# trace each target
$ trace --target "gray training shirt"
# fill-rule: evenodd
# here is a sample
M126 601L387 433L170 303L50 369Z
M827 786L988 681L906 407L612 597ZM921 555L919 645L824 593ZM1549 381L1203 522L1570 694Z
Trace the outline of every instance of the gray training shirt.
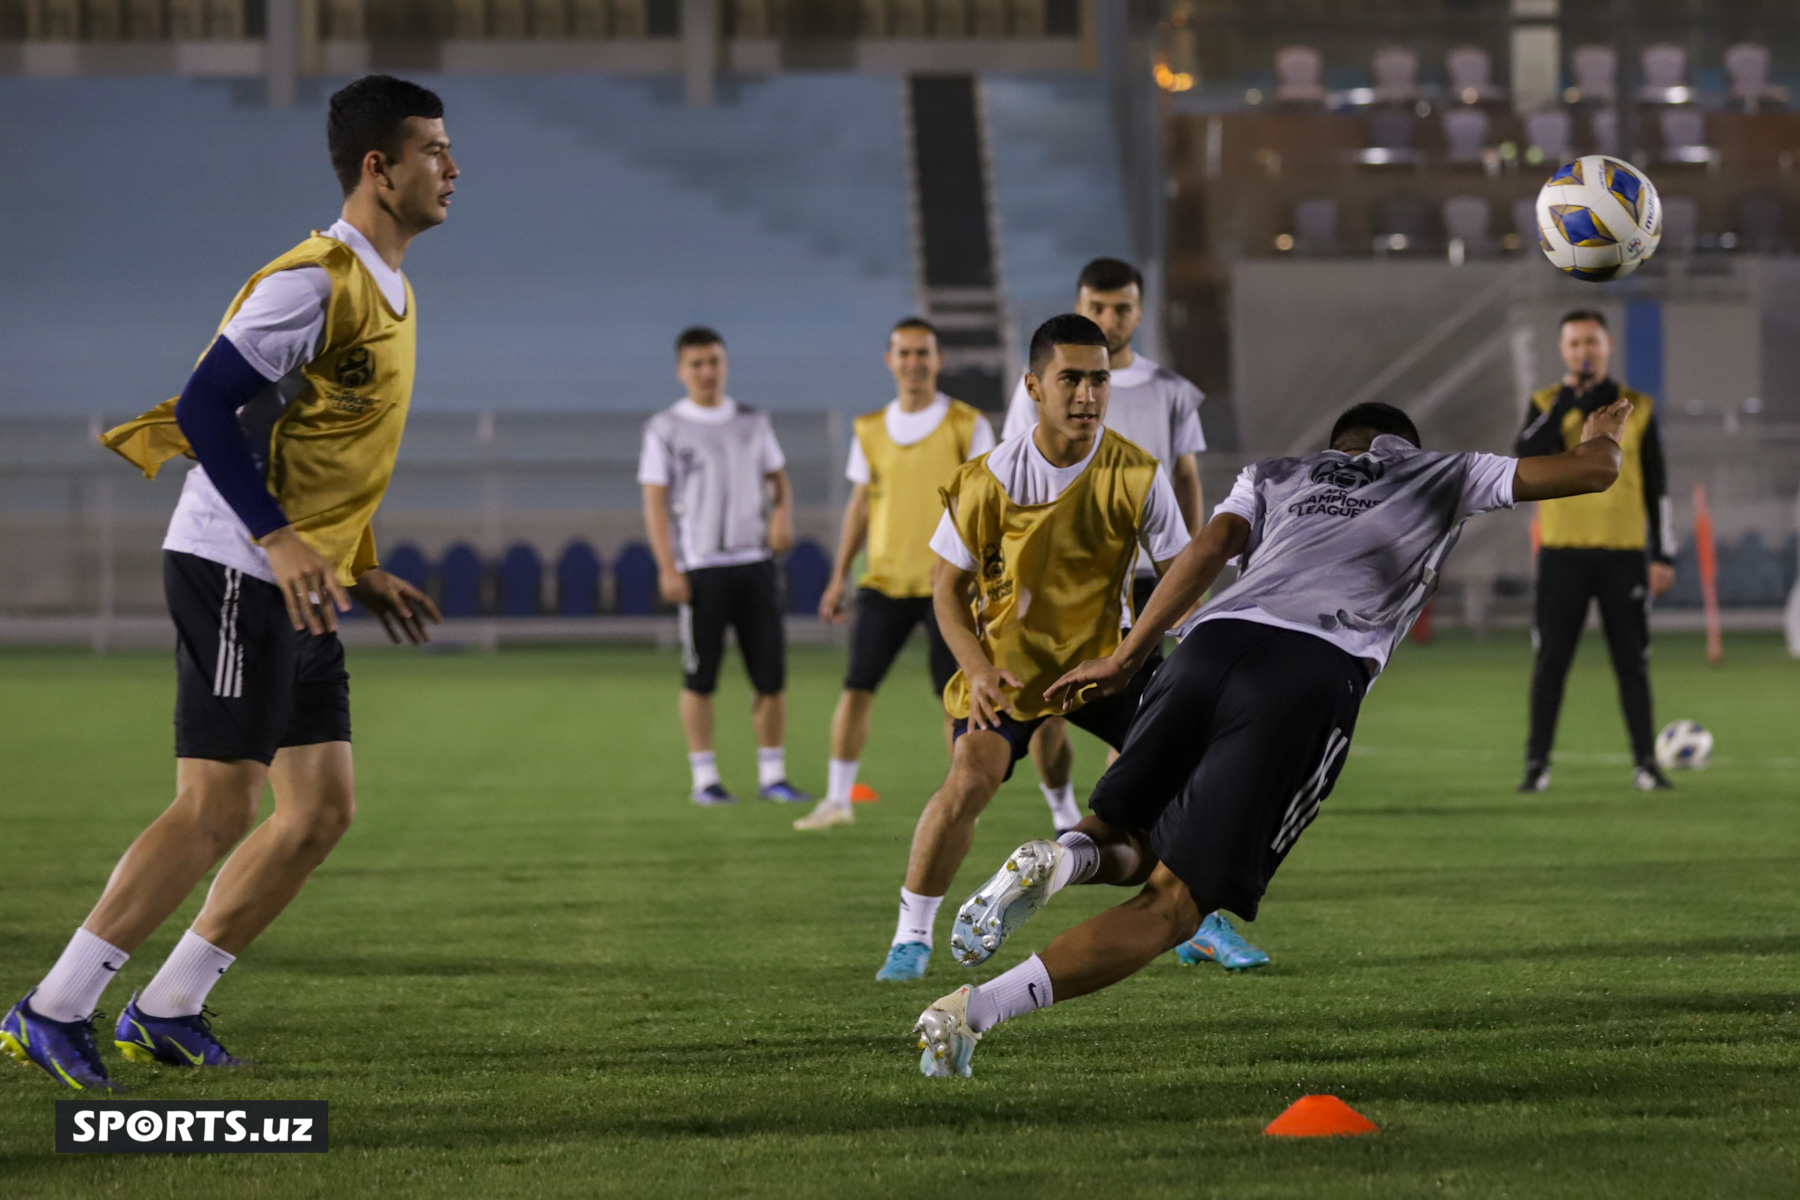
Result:
M724 397L719 404L708 409L685 399L651 417L646 424L637 481L666 487L674 555L681 571L756 562L771 556L766 540L768 503L765 477L786 465L767 414Z
M1178 632L1183 636L1201 621L1225 618L1246 620L1311 633L1370 663L1372 676L1378 674L1438 586L1439 570L1470 515L1511 506L1515 459L1483 453L1438 453L1422 451L1396 435L1380 435L1366 453L1353 457L1338 450L1259 462L1242 470L1229 496L1213 512L1241 516L1252 527L1239 580L1207 603Z

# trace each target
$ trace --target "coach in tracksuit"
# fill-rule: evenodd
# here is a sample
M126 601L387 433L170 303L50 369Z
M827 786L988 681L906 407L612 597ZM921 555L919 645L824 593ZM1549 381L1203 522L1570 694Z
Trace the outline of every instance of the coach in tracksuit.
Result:
M1597 601L1616 677L1634 763L1634 785L1643 790L1669 788L1653 757L1652 699L1648 672L1650 599L1666 592L1674 580L1672 531L1665 465L1651 397L1619 384L1607 375L1612 344L1602 313L1580 309L1562 317L1559 348L1567 370L1560 384L1534 393L1515 450L1519 458L1560 453L1577 444L1586 415L1624 396L1634 404L1622 440L1623 461L1617 483L1604 492L1545 501L1540 504L1534 627L1536 658L1530 693L1530 729L1522 793L1548 788L1550 756L1565 683L1592 599Z

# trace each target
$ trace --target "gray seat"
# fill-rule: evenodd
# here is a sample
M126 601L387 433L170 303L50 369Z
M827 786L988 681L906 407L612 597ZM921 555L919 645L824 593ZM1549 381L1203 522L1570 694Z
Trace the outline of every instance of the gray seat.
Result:
M1659 43L1645 48L1641 53L1642 79L1639 95L1642 100L1655 103L1681 102L1687 100L1686 87L1687 57L1685 48L1673 43Z
M1459 108L1446 111L1441 118L1444 134L1449 147L1448 155L1452 163L1481 162L1487 143L1489 116L1484 110L1477 108Z
M1572 158L1570 131L1570 119L1567 113L1559 111L1533 113L1526 119L1526 138L1528 145L1535 146L1541 150L1545 163L1553 167L1563 164Z
M1379 103L1409 103L1419 98L1418 73L1418 56L1412 49L1399 46L1388 46L1377 50L1373 55L1371 66L1374 79L1374 98Z
M1464 45L1451 48L1446 54L1445 64L1449 82L1448 90L1451 97L1464 103L1476 103L1499 98L1504 92L1492 83L1492 61L1488 51L1478 46Z
M1328 197L1308 197L1296 201L1293 211L1295 246L1296 253L1320 255L1336 253L1341 249L1338 234L1338 205L1335 199Z
M1754 112L1763 103L1784 103L1788 97L1787 89L1770 83L1770 52L1767 46L1759 43L1743 42L1732 46L1725 51L1723 62L1729 81L1729 98L1744 105L1748 111Z
M1492 217L1492 205L1485 197L1474 195L1459 195L1446 198L1441 207L1441 216L1446 238L1461 240L1470 249L1484 248L1489 242Z
M1592 112L1590 119L1594 152L1615 156L1618 152L1618 120L1616 111L1610 109Z
M1592 103L1611 103L1616 96L1616 53L1612 45L1584 45L1574 50L1571 60L1576 88L1582 101Z
M1275 56L1275 68L1277 83L1275 98L1280 102L1305 103L1323 103L1326 98L1326 90L1323 84L1323 68L1321 55L1315 47L1301 45L1292 45L1280 49Z
M1706 122L1704 112L1694 109L1682 107L1665 109L1658 114L1665 158L1682 161L1692 161L1702 158L1706 152Z

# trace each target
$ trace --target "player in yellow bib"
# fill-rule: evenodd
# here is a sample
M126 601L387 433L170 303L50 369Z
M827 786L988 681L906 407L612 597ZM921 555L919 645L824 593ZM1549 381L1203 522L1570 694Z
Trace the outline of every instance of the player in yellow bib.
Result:
M327 129L331 158L345 195L341 219L263 267L239 292L181 396L104 435L103 442L151 476L178 455L195 458L163 544L165 590L177 634L176 799L127 849L99 900L48 975L0 1021L0 1047L77 1090L114 1087L95 1046L92 1021L101 993L126 960L227 853L202 909L158 972L124 1008L113 1041L127 1059L181 1066L231 1066L237 1062L214 1036L202 1009L212 985L293 898L347 829L354 810L348 681L336 618L354 596L379 618L393 641L425 642L438 612L421 592L379 568L370 523L389 483L413 386L416 316L400 263L413 237L445 221L457 175L438 97L419 86L386 76L368 76L332 96ZM256 824L266 784L276 795L273 816Z
M1108 353L1104 333L1086 317L1066 313L1043 324L1032 337L1027 385L1039 414L1038 424L960 468L944 494L945 508L929 544L939 559L933 570L933 601L940 629L960 668L942 693L955 739L949 775L927 804L913 837L895 937L877 979L906 980L923 977L930 956L936 911L970 844L976 819L1028 748L1033 732L1051 715L1063 715L1117 749L1123 742L1144 680L1121 692L1065 711L1044 700L1044 689L1077 662L1117 647L1131 618L1130 593L1134 562L1141 544L1159 570L1188 543L1185 525L1166 471L1150 454L1103 426L1109 393Z
M990 451L996 443L991 425L977 410L936 390L942 359L934 326L914 316L898 323L890 333L884 361L897 383L897 397L881 409L857 418L846 474L852 485L833 571L819 606L820 617L833 623L844 620L844 592L853 561L867 543L867 569L859 582L851 624L849 663L832 725L827 794L810 814L794 822L796 830L819 830L853 822L851 802L876 690L917 625L927 634L931 685L939 697L958 665L941 636L932 607L932 571L936 558L928 543L942 511L941 493L963 462Z

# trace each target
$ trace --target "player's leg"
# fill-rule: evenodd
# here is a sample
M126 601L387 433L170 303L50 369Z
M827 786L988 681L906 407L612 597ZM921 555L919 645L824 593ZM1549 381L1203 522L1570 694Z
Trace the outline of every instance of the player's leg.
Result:
M1030 736L1030 727L1002 717L1003 731L984 730L962 733L956 739L949 773L921 812L911 844L896 930L886 961L876 978L893 981L923 977L930 956L936 914L958 867L967 854L976 820L1010 772Z
M923 612L922 623L926 632L928 649L928 671L934 695L941 706L945 689L959 669L955 656L944 640L928 597ZM943 731L947 756L954 751L954 720L946 709L943 713Z
M813 798L789 785L785 764L786 698L785 626L783 616L783 588L778 566L772 559L727 569L733 572L731 620L754 692L752 724L758 747L759 798L785 802L807 802Z
M833 718L826 795L810 814L794 822L797 830L816 830L853 822L851 802L862 752L868 739L870 716L875 694L918 619L916 600L891 598L866 586L858 590L851 621L849 657L844 684Z
M686 572L690 587L690 602L678 608L678 629L682 654L683 683L678 706L687 746L691 777L691 800L700 805L735 804L735 797L722 786L713 747L714 723L713 695L723 658L725 633L729 615L729 587L724 575L727 568L704 568Z
M1039 779L1040 790L1051 813L1053 826L1059 833L1079 822L1081 815L1072 780L1073 751L1064 718L1052 717L1044 722L1033 736L1030 748L1030 756Z
M1538 552L1534 607L1533 639L1536 651L1530 690L1528 739L1525 774L1518 791L1541 791L1549 785L1551 753L1568 671L1574 659L1592 594L1587 569L1588 554L1584 551L1544 548Z
M1658 768L1654 757L1653 702L1649 674L1650 634L1648 626L1649 601L1647 559L1636 551L1610 551L1597 561L1596 589L1601 620L1616 680L1634 763L1634 785L1643 790L1667 789L1672 786Z

